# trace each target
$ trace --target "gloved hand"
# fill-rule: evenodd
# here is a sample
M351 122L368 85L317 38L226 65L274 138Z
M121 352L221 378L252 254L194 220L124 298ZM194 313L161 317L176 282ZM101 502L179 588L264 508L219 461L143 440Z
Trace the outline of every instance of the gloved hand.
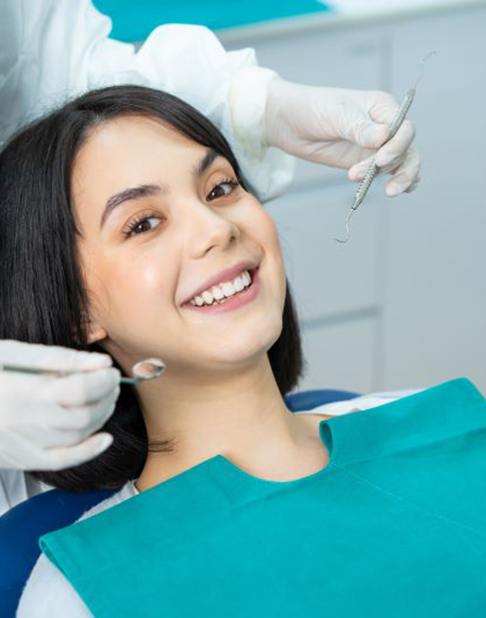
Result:
M96 457L110 445L113 439L109 433L92 434L103 425L113 412L120 389L119 385L120 371L112 366L112 360L109 355L76 351L68 348L32 344L4 339L0 344L0 363L78 372L66 377L61 377L0 371L0 468L10 468L24 470L57 470L77 465Z
M268 84L265 112L265 135L268 144L279 148L297 157L339 168L348 169L349 180L362 180L372 158L376 156L376 164L381 168L380 172L390 172L392 176L385 188L387 196L394 196L404 191L411 192L419 181L420 164L418 155L412 143L415 133L412 123L407 118L389 143L381 147L389 137L389 129L400 105L391 94L380 91L370 91L308 86L289 82L276 75Z

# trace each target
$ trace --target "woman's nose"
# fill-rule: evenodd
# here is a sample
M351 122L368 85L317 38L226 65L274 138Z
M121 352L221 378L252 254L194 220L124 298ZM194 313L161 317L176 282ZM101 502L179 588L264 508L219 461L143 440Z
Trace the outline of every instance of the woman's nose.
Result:
M218 245L222 247L226 246L232 239L240 236L240 231L236 223L226 216L218 212L218 207L213 207L209 204L203 204L196 199L186 213L187 218L186 222L188 233L187 241L189 244L191 253L197 256L204 253L213 246ZM225 208L220 206L220 210Z

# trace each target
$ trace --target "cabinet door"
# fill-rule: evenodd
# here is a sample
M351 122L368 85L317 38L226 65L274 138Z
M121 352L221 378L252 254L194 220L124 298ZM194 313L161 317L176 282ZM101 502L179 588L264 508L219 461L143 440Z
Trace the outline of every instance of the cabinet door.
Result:
M397 198L393 217L389 217L389 231L384 324L385 358L385 383L387 388L424 386L460 376L467 376L486 392L486 148L486 8L426 17L402 23L390 31L393 37L392 72L394 93L404 92L415 78L418 60L430 50L437 50L438 54L430 59L419 87L411 114L417 126L417 140L423 162L422 183L412 195Z
M353 185L294 191L266 204L266 208L277 224L288 277L296 302L301 319L307 321L333 317L354 319L377 307L379 296L377 279L383 232L383 210L389 206L382 194L383 189L377 181L377 186L370 191L365 201L351 220L351 237L347 244L338 244L333 237L343 238L345 231L344 222L349 210L354 190Z
M296 390L303 390L324 388L350 390L362 394L381 389L377 381L377 370L376 339L378 323L378 318L368 318L312 328L302 328L302 334L303 352L306 366L304 376Z
M283 78L299 83L317 86L376 89L381 87L382 73L381 35L372 29L356 29L349 31L341 30L333 31L325 29L320 31L302 32L289 31L286 35L274 36L263 39L250 35L242 36L238 43L225 44L224 33L217 33L227 49L239 49L243 47L251 47L255 49L260 65L277 71ZM346 174L342 171L299 159L296 168L295 183L324 182L338 179L346 181Z

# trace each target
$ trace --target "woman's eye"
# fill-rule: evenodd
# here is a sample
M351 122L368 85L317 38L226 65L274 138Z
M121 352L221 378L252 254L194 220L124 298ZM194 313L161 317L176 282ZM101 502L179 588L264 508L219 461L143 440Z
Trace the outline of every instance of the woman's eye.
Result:
M235 178L230 178L232 179L227 179L216 185L207 196L207 199L211 199L212 195L214 200L214 198L225 197L229 195L233 192L235 188L239 186L239 181Z
M148 222L155 220L160 222L160 217L154 216L143 216L140 218L136 219L128 224L127 229L123 234L127 237L135 235L139 235L143 233L151 230L156 228L150 226Z

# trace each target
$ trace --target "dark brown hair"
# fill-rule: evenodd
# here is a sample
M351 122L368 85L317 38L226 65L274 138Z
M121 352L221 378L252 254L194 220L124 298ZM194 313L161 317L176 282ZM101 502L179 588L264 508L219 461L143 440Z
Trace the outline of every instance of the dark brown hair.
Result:
M215 150L230 162L244 189L256 194L243 177L229 144L217 128L194 108L176 97L164 92L137 86L123 85L96 90L79 97L22 130L11 139L0 154L0 281L0 338L107 353L100 345L88 343L83 315L87 315L88 302L76 254L76 228L71 201L71 176L74 158L93 127L102 122L122 115L133 114L154 117L193 141ZM70 490L116 488L139 476L146 460L148 446L146 430L136 391L131 385L122 385L114 413L102 428L114 436L113 444L94 460L69 469L53 472L33 472L34 476L53 486ZM287 281L282 333L267 353L282 397L295 387L302 373L303 362L297 317ZM158 444L158 450L171 450L171 440ZM114 358L113 365L121 369Z

